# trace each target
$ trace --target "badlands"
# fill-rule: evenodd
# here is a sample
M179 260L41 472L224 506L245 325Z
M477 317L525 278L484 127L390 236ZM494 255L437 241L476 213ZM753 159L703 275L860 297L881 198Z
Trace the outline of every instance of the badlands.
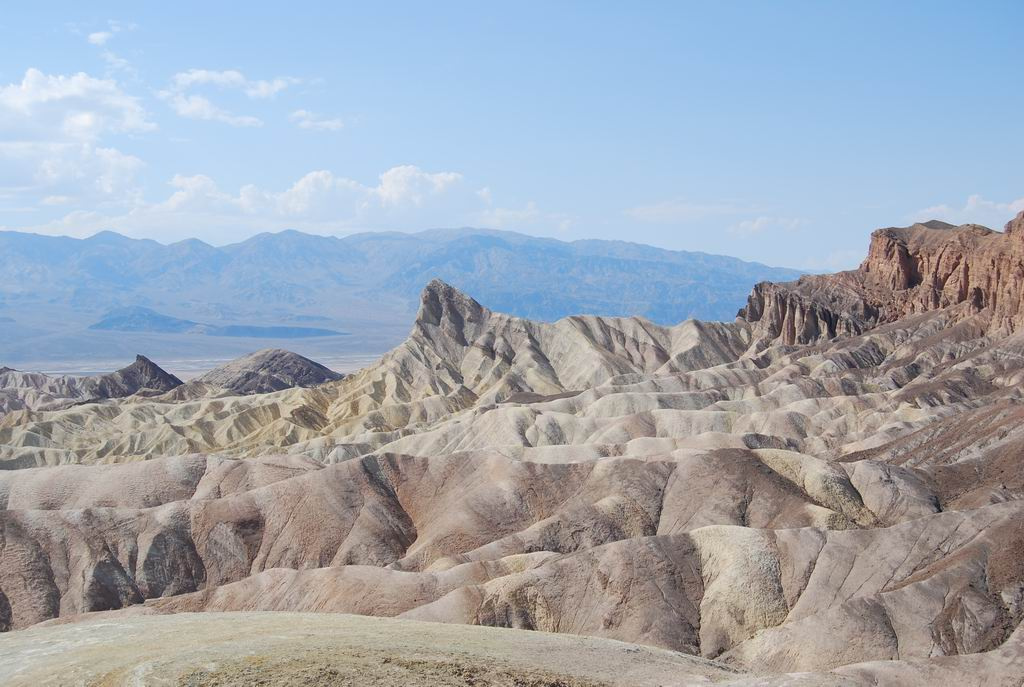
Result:
M935 222L876 231L859 270L757 285L735 322L659 326L640 318L571 317L545 324L495 313L439 280L426 286L410 338L371 366L345 377L269 352L181 386L153 371L123 378L115 393L95 394L91 384L36 382L41 392L7 392L0 428L0 627L0 678L3 684L855 685L916 684L1020 685L1024 680L1024 212L1000 231Z

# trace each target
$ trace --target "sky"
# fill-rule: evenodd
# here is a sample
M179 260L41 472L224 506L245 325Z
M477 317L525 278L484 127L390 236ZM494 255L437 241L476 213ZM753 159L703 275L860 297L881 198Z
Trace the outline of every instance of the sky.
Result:
M218 245L288 228L321 234L474 226L564 239L621 239L820 271L852 267L864 256L870 230L933 218L1001 227L1024 206L1024 52L1020 48L1023 2L808 2L226 3L16 3L0 17L0 228L83 237L104 229L169 242L194 237Z

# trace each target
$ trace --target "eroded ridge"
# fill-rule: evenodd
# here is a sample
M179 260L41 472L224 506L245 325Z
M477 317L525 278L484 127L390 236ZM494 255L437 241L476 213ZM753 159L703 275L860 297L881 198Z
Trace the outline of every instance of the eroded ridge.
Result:
M1024 607L1024 406L1020 405L1024 354L1020 317L1024 264L1024 213L1002 232L932 223L874 233L868 258L857 271L757 286L736 322L658 326L641 319L580 316L542 324L497 313L440 281L426 286L411 336L374 365L344 378L264 393L198 386L62 408L19 409L0 419L0 462L0 504L0 626L10 630L102 610L120 617L203 611L316 611L548 631L636 642L715 660L714 669L778 673L815 670L840 684L917 675L1020 677L1020 628Z

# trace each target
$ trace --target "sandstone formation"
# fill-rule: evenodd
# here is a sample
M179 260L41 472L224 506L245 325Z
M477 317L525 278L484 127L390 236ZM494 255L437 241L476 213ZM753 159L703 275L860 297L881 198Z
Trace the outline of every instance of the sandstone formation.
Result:
M997 336L1012 334L1024 326L1024 213L1020 214L999 233L975 224L956 227L936 220L903 228L880 229L872 234L868 255L858 270L830 275L807 276L786 284L758 283L740 316L755 324L756 335L770 341L776 338L787 344L803 344L866 331L877 324L893 322L911 315L962 305L961 317L985 311L987 331Z
M125 397L135 394L153 394L168 391L182 384L181 380L166 372L146 357L139 354L133 364L109 374L89 377L51 376L39 373L20 372L7 367L0 368L0 416L15 410L27 408L31 409L58 408L86 402Z
M324 366L295 353L280 349L265 349L242 357L209 371L193 380L198 383L227 390L237 394L261 394L296 387L310 387L340 379L343 375L332 371Z
M100 611L117 622L175 626L165 615L195 612L328 612L393 617L396 634L413 620L537 630L640 643L714 661L684 666L697 678L746 684L919 684L942 679L964 684L1019 684L1024 677L1021 621L1024 617L1024 332L1019 331L1024 214L1000 232L932 223L874 233L868 260L856 271L756 287L747 308L733 324L688 322L665 328L637 318L574 317L543 324L496 313L441 281L428 284L410 337L374 365L338 380L268 393L171 392L59 409L22 410L0 420L0 523L0 625L9 630Z

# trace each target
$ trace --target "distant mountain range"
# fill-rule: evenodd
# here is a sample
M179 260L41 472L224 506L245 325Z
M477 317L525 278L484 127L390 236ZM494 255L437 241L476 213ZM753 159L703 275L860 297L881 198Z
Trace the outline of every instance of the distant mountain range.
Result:
M570 314L641 315L657 323L670 324L689 318L732 320L755 282L793 280L799 272L708 254L666 250L633 243L591 240L568 242L489 230L459 229L415 233L364 233L341 238L309 235L294 231L258 235L240 243L215 248L195 238L168 245L103 231L85 240L0 231L0 316L6 336L0 337L0 362L129 358L141 350L153 355L229 357L280 344L308 355L380 352L400 341L408 331L423 286L436 277L474 294L489 307L524 317L551 321Z

